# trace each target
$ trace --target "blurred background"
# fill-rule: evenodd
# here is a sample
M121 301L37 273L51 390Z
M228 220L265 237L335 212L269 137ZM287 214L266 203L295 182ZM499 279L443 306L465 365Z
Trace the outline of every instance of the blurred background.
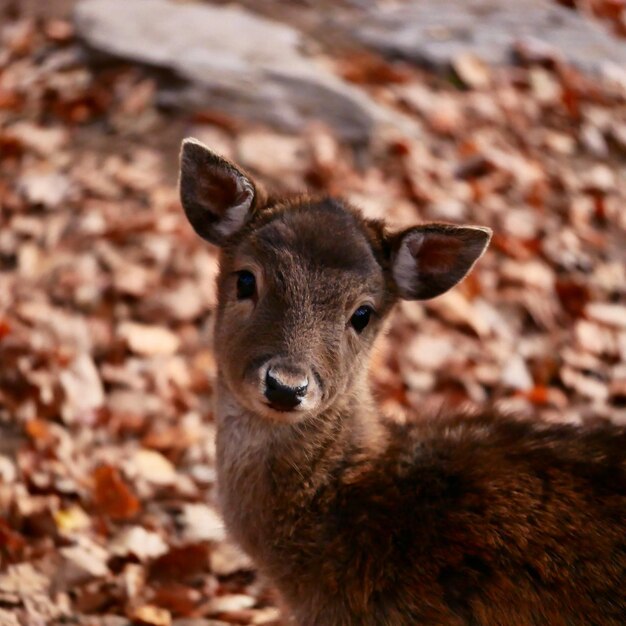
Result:
M216 266L216 252L196 237L182 215L175 186L180 139L191 134L246 168L272 188L342 195L368 214L401 226L429 219L487 225L496 231L491 248L462 286L431 302L400 305L374 356L371 378L383 407L392 416L489 403L551 421L626 420L626 2L622 0L413 1L339 0L192 1L154 0L0 0L0 624L63 624L189 626L280 623L273 594L255 574L252 563L227 540L216 508L211 380L216 370L210 337Z

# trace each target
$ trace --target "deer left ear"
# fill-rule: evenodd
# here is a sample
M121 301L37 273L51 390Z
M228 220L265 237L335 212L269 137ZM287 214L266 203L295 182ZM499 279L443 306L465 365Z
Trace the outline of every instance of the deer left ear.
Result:
M462 280L469 272L488 246L492 233L489 228L470 226L459 226L433 223L410 228L391 237L392 257L392 274L401 298L412 300L421 300L433 298L444 293Z
M181 202L186 215L194 230L203 238L216 245L222 245L227 238L239 230L247 220L258 201L259 192L250 178L230 162L216 154L199 141L190 138L183 141L180 158L180 177L179 182Z

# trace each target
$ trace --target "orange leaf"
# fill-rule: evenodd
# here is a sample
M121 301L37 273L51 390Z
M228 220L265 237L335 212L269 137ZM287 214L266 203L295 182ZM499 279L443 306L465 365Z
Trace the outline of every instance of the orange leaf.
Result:
M202 543L199 543L173 548L167 553L155 560L152 564L150 570L150 577L154 579L163 580L184 580L197 574L204 571L208 571L209 565L209 545Z
M193 588L175 582L155 588L151 602L158 607L166 609L175 615L186 617L192 616L201 598L199 591Z
M133 518L140 511L140 502L125 482L116 468L106 465L102 465L93 472L93 489L92 496L96 507L100 513L114 519L121 520Z
M19 560L26 546L26 540L21 534L12 529L4 519L0 518L0 556L5 556L9 561Z
M146 626L170 626L171 622L171 615L167 610L151 605L143 605L133 610L130 616L133 622L133 623Z
M49 423L47 421L40 419L32 419L26 422L25 428L26 432L31 439L47 444L51 442L53 438Z
M591 298L590 290L584 283L575 281L570 279L562 279L557 281L555 286L557 295L562 306L569 314L575 317L580 317Z
M543 405L547 404L549 399L548 388L544 386L535 386L527 392L526 396L530 402L536 405Z

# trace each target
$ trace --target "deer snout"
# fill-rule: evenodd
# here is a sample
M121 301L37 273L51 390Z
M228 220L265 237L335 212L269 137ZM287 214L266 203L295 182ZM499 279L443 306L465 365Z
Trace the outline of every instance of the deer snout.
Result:
M293 410L300 405L307 394L309 387L309 377L305 371L297 367L278 362L279 363L270 363L267 368L265 376L265 396L272 408L282 411L289 411Z

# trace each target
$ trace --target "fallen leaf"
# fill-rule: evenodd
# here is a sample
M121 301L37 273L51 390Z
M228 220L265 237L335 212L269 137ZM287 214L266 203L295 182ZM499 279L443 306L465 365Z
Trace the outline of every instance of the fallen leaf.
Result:
M198 590L188 586L173 582L162 586L158 586L154 591L151 600L156 606L163 608L178 616L191 616L202 599L202 595Z
M603 303L589 303L585 308L585 313L587 317L597 322L610 326L626 329L626 305L621 304Z
M192 542L201 541L223 541L225 537L224 523L222 519L213 508L203 504L185 504L182 510L181 519L184 529L184 535L187 540Z
M169 485L176 481L176 470L172 463L161 454L153 450L139 449L134 454L131 461L133 470L146 481L158 485Z
M451 324L468 328L479 336L484 337L488 336L492 330L486 320L483 311L477 309L473 302L471 302L458 290L455 291L451 291L428 303L428 309L433 311L443 319Z
M254 567L251 560L241 549L228 541L224 541L219 544L211 551L210 558L210 563L211 571L219 576L227 576L235 573L239 571L251 571Z
M12 593L24 596L47 591L50 586L50 579L44 574L36 570L31 563L19 563L21 564L10 565L4 573L0 574L0 590L5 593Z
M65 509L60 509L54 512L53 516L58 529L62 533L66 533L70 534L74 532L83 530L87 528L91 525L91 519L80 506L75 505Z
M4 609L0 609L0 623L3 626L22 626L14 612Z
M442 367L455 353L455 349L451 340L446 336L435 337L426 335L417 335L411 342L407 348L407 357L412 364L419 368L430 370L436 370Z
M584 320L580 320L576 323L575 330L576 338L580 345L586 350L594 354L616 355L618 352L618 345L615 335L611 330L589 321Z
M168 610L152 605L144 605L134 609L130 614L133 623L148 626L170 626L172 622L171 615Z
M256 600L251 596L243 594L228 594L215 597L210 600L206 609L208 613L214 615L232 612L253 607L256 603Z
M452 65L458 76L463 82L467 86L478 89L487 87L491 81L491 73L488 65L482 59L471 53L463 53L456 56L453 61Z
M140 503L129 487L124 481L116 468L106 465L102 465L95 470L92 475L93 486L92 493L94 504L98 512L117 520L131 519L136 516L140 509Z
M533 379L523 358L519 355L512 355L503 368L501 380L504 386L515 389L525 391L532 389L533 385Z
M60 553L64 559L64 563L59 571L59 575L66 585L70 586L76 584L85 582L93 578L101 578L107 576L109 573L107 562L109 555L106 550L92 541L83 538L79 544L61 548Z
M62 174L54 172L47 173L31 173L25 174L19 179L18 187L28 202L34 205L40 205L52 209L57 208L63 203L69 199L72 193L72 185L68 177Z
M619 407L626 408L626 379L619 379L611 382L609 389L609 395L611 404Z
M239 161L246 166L260 173L270 177L278 177L283 185L297 187L301 181L300 177L311 164L311 156L310 151L304 139L298 136L279 135L265 131L251 131L240 136L237 146L237 153Z
M8 130L9 134L29 149L41 156L48 157L55 153L59 152L67 143L69 138L69 134L66 128L60 126L52 127L46 127L23 120L11 125Z
M131 554L135 556L142 561L159 557L168 551L168 547L159 534L155 532L151 532L140 526L131 526L120 531L109 544L109 549L112 554L125 557Z
M132 351L143 356L168 355L174 354L178 349L180 345L180 339L170 330L166 328L158 326L141 324L130 322L124 322L119 326L118 331L119 336L125 340Z
M190 578L202 572L208 571L209 565L209 555L210 551L207 543L197 543L183 546L171 548L168 552L155 560L150 567L150 578L158 581L173 580L181 582Z
M13 529L6 520L0 518L0 556L10 562L20 560L27 546L27 539L21 534ZM0 578L0 591L3 591L2 584L2 578Z
M104 390L98 369L90 355L86 353L81 353L69 363L67 368L62 371L58 379L65 393L62 415L65 421L69 423L82 419L89 420L96 410L104 404L105 399Z
M6 455L0 454L0 482L6 484L11 483L15 481L17 477L17 471L16 466L13 460Z
M609 395L609 391L606 384L596 378L585 374L565 365L560 372L560 376L565 386L570 388L582 395L593 400L603 402L607 400Z

